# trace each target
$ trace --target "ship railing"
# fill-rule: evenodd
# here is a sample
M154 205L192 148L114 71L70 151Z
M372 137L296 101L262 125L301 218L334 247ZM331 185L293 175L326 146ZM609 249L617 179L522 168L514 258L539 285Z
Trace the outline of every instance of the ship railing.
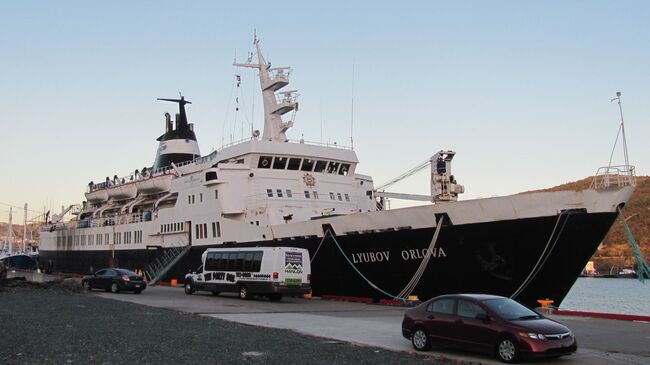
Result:
M165 167L159 168L154 170L148 169L143 172L137 172L121 177L115 179L111 179L101 183L97 183L89 184L86 190L87 193L112 188L112 187L127 184L136 181L140 181L166 175L171 175L176 173L170 165ZM190 161L177 165L178 166L191 163L195 160Z
M306 141L303 139L288 139L288 142L292 143L309 145L327 147L343 149L348 150L354 150L353 147L340 144L336 142L324 142ZM223 145L213 153L217 152L229 147L243 143L253 140L259 140L259 138L248 137L246 138L231 142Z
M600 190L625 187L628 186L635 186L636 184L635 167L630 165L621 165L619 166L608 166L599 168L594 176L590 187L591 189Z

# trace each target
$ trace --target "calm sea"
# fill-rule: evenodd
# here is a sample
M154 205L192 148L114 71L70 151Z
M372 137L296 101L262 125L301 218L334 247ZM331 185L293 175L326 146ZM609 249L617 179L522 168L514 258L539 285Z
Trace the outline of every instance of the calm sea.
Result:
M560 309L569 310L611 313L643 315L650 316L650 280L645 280L645 283L641 283L638 279L596 278L578 278L578 279L560 306Z

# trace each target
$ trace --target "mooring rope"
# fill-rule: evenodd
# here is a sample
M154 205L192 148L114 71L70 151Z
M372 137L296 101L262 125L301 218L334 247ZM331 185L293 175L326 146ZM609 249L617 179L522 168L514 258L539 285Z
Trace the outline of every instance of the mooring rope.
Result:
M515 298L529 285L539 272L547 260L550 256L550 254L556 245L565 227L568 220L568 216L572 213L569 211L562 211L559 215L548 241L537 262L527 277L517 290L509 298ZM560 221L563 216L567 216L563 223L554 241L553 240L554 236ZM551 244L552 240L553 241L552 247Z
M623 224L624 230L632 248L637 268L637 277L643 284L646 276L650 277L650 267L645 259L643 254L639 246L634 238L630 229L620 208L618 206L619 217Z
M443 216L441 216L437 224L436 229L430 244L424 257L418 268L409 282L401 292L397 295L391 294L379 287L370 280L356 267L343 250L335 236L329 228L326 231L314 255L315 258L317 254L328 235L332 238L339 251L356 273L373 288L376 290L392 299L406 302L408 295L410 295L419 282L425 270L434 249L442 226ZM313 262L313 257L311 261Z

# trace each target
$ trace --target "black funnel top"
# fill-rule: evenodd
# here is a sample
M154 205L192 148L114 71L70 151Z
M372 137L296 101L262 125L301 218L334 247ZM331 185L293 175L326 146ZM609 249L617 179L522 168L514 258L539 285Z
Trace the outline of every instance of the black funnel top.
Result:
M174 102L179 104L179 117L176 121L176 125L175 129L170 130L161 136L156 140L163 141L175 139L188 139L196 141L196 137L194 132L190 129L185 109L185 104L191 104L191 102L185 100L183 96L179 99L159 98L156 100Z

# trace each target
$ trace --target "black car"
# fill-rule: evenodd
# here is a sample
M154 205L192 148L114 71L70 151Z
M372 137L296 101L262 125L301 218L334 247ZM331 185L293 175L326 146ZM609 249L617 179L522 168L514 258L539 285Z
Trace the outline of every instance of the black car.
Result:
M122 291L131 291L139 295L146 287L147 285L143 277L129 270L118 268L108 268L97 271L91 275L85 276L82 280L82 285L86 290L101 289L115 293Z

